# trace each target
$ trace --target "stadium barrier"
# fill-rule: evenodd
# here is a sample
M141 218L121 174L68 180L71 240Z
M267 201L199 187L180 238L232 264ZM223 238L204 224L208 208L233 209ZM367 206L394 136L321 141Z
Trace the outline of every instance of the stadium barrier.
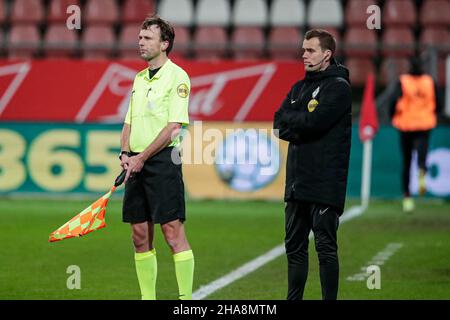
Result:
M0 61L0 160L0 195L50 194L55 195L81 194L101 192L110 185L119 169L117 160L121 125L127 110L132 83L136 73L147 66L142 61L80 61L74 60L10 61ZM242 62L232 61L205 62L178 60L191 77L190 112L191 125L184 132L184 142L192 144L183 151L187 189L191 198L223 198L282 199L284 185L284 174L287 146L284 142L278 143L271 130L273 115L293 83L303 76L304 71L301 65L295 62L253 61ZM372 196L388 198L400 196L400 158L398 136L392 127L383 127L375 138L373 148ZM427 181L430 196L450 197L450 156L449 127L439 127L432 134ZM348 195L355 198L360 195L362 151L355 126L353 133ZM232 157L253 156L253 163L234 164ZM417 179L413 171L412 188L417 190ZM218 164L217 155L228 161ZM192 142L189 137L199 139Z
M146 68L146 63L139 61L110 61L44 60L40 61L0 61L0 121L19 121L70 122L83 123L87 122L122 123L127 110L133 81L136 73ZM216 63L176 60L190 76L191 88L189 112L191 120L238 121L269 121L292 85L304 74L303 66L297 63L264 61L243 62L221 61Z
M109 188L116 175L120 172L118 158L121 124L17 123L0 123L0 196L55 195L71 195L100 193ZM183 132L183 171L187 194L192 199L266 199L281 200L284 192L285 168L287 145L274 137L271 130L272 122L194 122ZM373 155L372 196L387 198L400 197L401 156L399 150L399 136L392 127L382 127L373 141ZM429 197L450 197L450 127L439 127L432 132L428 161L429 171L426 178ZM358 138L358 128L354 125L352 135L348 197L360 197L362 155L362 145ZM411 183L413 192L417 192L417 166L413 166Z

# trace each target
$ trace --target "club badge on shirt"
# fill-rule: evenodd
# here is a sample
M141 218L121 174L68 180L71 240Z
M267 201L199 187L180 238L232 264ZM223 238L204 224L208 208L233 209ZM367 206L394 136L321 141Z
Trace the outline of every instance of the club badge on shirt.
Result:
M309 112L313 112L315 110L319 103L318 100L315 99L318 94L320 90L320 85L312 94L312 99L308 102L308 106L307 107Z

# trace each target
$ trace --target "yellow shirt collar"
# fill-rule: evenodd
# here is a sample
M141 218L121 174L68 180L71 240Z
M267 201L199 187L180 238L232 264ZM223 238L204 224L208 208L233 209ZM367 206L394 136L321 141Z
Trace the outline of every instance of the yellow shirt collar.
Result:
M159 79L163 75L165 70L169 68L169 67L172 63L170 59L168 59L162 66L158 71L152 78L153 79ZM145 77L144 78L145 80L150 81L149 77L148 76L148 67L146 70L147 72Z

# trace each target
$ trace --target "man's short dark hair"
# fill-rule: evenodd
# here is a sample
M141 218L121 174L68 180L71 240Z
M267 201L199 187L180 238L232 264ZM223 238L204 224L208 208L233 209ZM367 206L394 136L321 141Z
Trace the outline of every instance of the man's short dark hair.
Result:
M169 44L166 50L166 54L168 55L172 49L174 41L175 35L174 29L172 25L167 21L161 18L157 15L154 15L147 17L144 21L141 27L141 29L145 30L150 28L152 25L156 25L159 27L161 36L161 41L167 41L170 43Z
M333 56L336 50L336 41L333 35L327 31L322 29L313 29L306 32L305 37L306 40L309 40L313 38L318 38L319 40L322 51L327 50L333 51L332 52L332 56Z

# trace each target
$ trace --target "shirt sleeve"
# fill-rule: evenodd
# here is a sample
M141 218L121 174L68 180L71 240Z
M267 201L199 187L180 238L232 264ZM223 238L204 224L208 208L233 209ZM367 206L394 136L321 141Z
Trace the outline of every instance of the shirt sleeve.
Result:
M131 114L132 106L134 95L135 90L134 85L134 81L133 84L132 90L130 95L128 109L125 118L124 123L129 124L131 124Z
M180 71L177 75L174 82L169 98L169 109L168 122L176 122L185 125L189 124L189 117L188 112L190 91L191 87L190 84L190 80L188 76L184 71Z
M129 105L126 115L124 122L124 123L129 124L131 124L130 117L130 107ZM131 96L130 98L130 103L131 105Z

